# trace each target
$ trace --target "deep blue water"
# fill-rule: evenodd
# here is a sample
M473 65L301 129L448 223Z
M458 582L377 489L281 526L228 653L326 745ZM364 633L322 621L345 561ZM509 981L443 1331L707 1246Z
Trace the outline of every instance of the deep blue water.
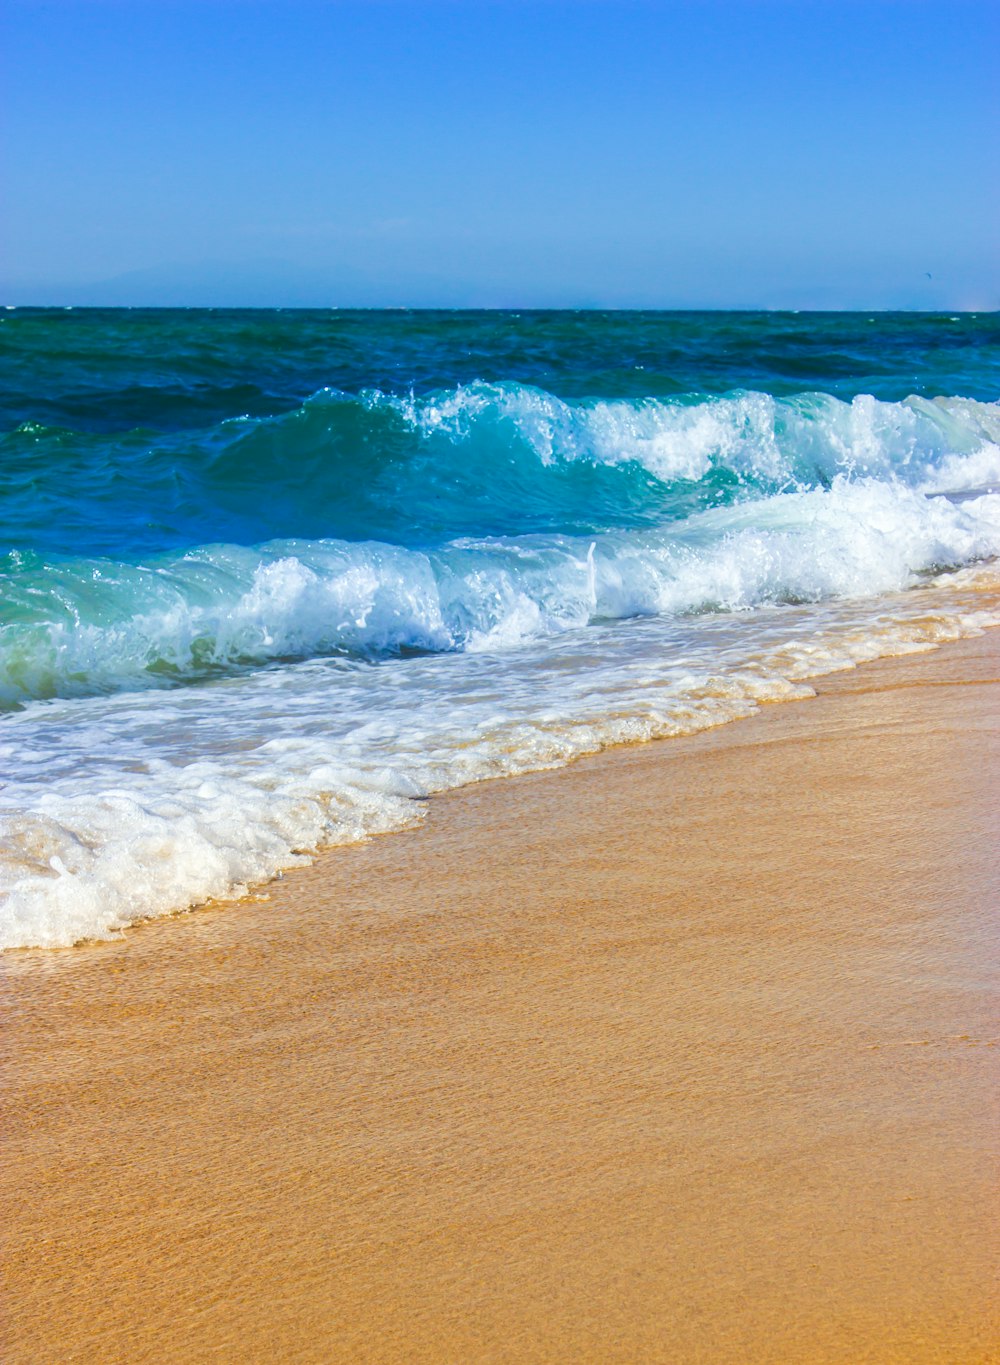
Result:
M378 539L409 545L432 545L462 533L508 535L526 531L585 531L613 525L645 525L731 497L738 477L722 454L704 483L661 479L639 459L611 466L557 435L553 463L543 470L529 457L513 469L525 443L510 401L486 403L444 435L408 420L393 401L430 405L496 386L507 399L521 389L588 409L598 402L688 406L731 393L757 392L779 399L819 393L848 402L861 393L888 402L956 395L992 402L1000 395L1000 319L999 315L293 311L17 309L0 315L0 549L132 558L214 541L250 544L278 537Z

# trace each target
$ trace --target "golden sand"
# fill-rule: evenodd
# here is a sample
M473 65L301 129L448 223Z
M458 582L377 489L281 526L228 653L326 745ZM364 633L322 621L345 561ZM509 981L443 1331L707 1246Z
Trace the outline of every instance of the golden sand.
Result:
M998 1028L992 925L1000 898L996 842L1000 787L1000 632L913 660L873 665L824 683L819 699L777 707L713 733L605 754L558 773L478 786L432 802L423 827L331 853L254 900L142 926L113 943L4 958L5 1362L724 1362L983 1362L1000 1360L1000 1322L995 1311Z

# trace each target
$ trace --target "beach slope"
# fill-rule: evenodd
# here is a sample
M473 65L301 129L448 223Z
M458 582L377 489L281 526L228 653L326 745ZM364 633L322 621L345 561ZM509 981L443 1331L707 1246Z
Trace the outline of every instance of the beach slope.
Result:
M914 659L882 662L820 681L817 699L778 706L708 734L603 753L562 771L476 786L433 801L422 827L330 853L253 900L139 926L115 942L4 957L5 1361L464 1361L980 1363L1000 1359L994 1285L998 1067L995 932L1000 755L1000 630Z

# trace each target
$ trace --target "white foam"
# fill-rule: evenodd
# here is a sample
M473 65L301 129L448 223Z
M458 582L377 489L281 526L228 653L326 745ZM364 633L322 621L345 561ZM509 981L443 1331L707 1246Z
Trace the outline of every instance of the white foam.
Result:
M544 463L582 460L613 465L635 460L662 481L700 480L717 467L745 476L810 486L819 477L828 481L841 472L897 480L919 487L957 489L986 483L975 470L1000 468L1000 404L961 398L921 399L890 402L859 394L850 403L819 392L777 399L767 393L745 392L712 398L665 400L610 400L570 403L542 390L520 385L475 383L434 398L418 400L373 393L366 399L372 407L388 407L425 435L445 434L455 440L468 440L491 421L501 424L517 435ZM942 486L935 473L948 468L951 480Z
M982 569L891 599L760 611L751 616L656 617L571 631L523 651L437 656L367 665L340 660L315 661L183 690L38 704L5 722L0 797L0 946L67 945L85 937L106 937L129 923L242 891L307 858L320 845L354 840L419 821L425 808L419 797L465 783L555 766L612 744L692 732L747 715L763 702L810 695L809 678L882 655L911 652L1000 624L1000 612L975 599L976 588L1000 588L1000 575Z

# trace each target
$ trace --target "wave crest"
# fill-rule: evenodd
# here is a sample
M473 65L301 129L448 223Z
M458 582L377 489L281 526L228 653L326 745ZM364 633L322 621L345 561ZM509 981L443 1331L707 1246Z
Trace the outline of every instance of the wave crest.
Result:
M781 399L753 391L714 398L566 401L542 390L518 384L475 383L417 399L370 391L355 396L324 389L296 410L278 417L231 419L199 435L134 432L111 439L28 424L0 439L6 477L0 534L12 546L63 548L120 559L140 558L175 547L226 541L244 545L287 538L370 540L428 549L462 536L580 535L663 525L702 511L788 491L827 488L841 474L897 481L926 492L1000 484L1000 407L963 398L882 402L864 395L848 403L821 393Z

